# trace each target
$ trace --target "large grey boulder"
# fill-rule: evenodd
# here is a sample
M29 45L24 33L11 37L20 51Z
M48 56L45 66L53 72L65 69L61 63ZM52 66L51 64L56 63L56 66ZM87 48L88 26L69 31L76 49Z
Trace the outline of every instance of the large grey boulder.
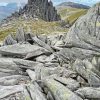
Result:
M66 41L66 46L70 45L70 47L81 48L86 50L97 51L95 52L100 53L100 3L99 3L95 5L88 11L88 13L87 14L79 18L74 24L69 31L66 36L65 43ZM91 51L91 55L93 54ZM86 52L87 54L87 51Z

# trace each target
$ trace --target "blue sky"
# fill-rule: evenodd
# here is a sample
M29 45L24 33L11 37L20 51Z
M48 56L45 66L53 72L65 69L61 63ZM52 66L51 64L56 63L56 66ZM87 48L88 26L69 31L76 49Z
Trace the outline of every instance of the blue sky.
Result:
M55 3L53 4L56 5L62 2L65 2L70 1L83 4L91 6L96 3L99 2L100 2L100 0L51 0ZM0 5L6 5L7 3L16 2L18 3L23 2L27 2L27 0L0 0Z

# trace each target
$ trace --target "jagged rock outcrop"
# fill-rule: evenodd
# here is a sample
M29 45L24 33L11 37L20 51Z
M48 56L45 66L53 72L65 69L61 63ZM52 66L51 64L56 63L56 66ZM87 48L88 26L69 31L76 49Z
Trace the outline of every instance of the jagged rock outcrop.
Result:
M99 45L100 41L99 37L100 29L99 23L100 19L100 4L96 4L93 8L91 8L87 14L76 21L76 22L73 26L68 33L66 38L64 34L53 36L47 36L43 37L42 35L38 36L34 36L29 33L27 33L31 35L27 36L26 34L28 34L23 31L23 29L19 29L16 36L12 38L8 36L9 37L4 40L8 41L6 45L1 45L0 50L0 99L3 100L10 100L14 99L21 100L100 100L100 47ZM31 44L28 40L32 40ZM13 44L13 41L17 41L17 42ZM64 36L66 39L66 41L64 41ZM66 42L66 45L63 44ZM11 40L10 42L7 40Z
M61 16L57 14L57 11L53 5L52 1L50 0L51 1L45 0L28 0L28 2L24 7L19 10L19 12L16 12L14 13L5 20L8 21L12 19L14 19L20 17L24 17L26 19L32 18L37 19L42 19L46 21L57 21L61 19L60 17Z
M60 16L58 15L57 14L57 10L56 10L54 6L53 8L53 4L51 0L50 1L46 0L29 0L27 5L25 6L26 14L29 13L30 16L31 14L33 18L34 17L36 16L43 19L47 21L55 21L60 20Z

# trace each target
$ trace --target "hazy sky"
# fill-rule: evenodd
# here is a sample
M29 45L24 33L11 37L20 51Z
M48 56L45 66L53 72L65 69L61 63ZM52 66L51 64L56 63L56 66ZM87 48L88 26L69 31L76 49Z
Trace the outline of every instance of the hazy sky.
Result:
M51 0L55 3L53 4L56 5L62 2L70 1L84 4L86 5L90 5L90 6L98 2L100 2L100 0ZM19 3L22 2L27 2L27 0L0 0L0 5L4 5L8 3L15 2Z

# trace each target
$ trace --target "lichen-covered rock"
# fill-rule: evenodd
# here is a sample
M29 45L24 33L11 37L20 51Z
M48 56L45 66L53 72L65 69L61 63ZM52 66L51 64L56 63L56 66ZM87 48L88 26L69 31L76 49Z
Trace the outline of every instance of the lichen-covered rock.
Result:
M46 86L47 86L50 91L53 95L55 99L56 100L84 100L78 96L71 91L67 88L58 82L54 80L50 79L45 80L43 81L45 85Z
M87 14L79 18L74 24L69 31L66 36L65 43L66 41L66 45L70 44L71 47L82 48L82 49L95 51L99 53L100 53L100 48L99 50L100 46L100 3L99 3L95 5L88 11L88 13ZM91 51L91 55L93 54ZM87 54L87 51L86 52Z

